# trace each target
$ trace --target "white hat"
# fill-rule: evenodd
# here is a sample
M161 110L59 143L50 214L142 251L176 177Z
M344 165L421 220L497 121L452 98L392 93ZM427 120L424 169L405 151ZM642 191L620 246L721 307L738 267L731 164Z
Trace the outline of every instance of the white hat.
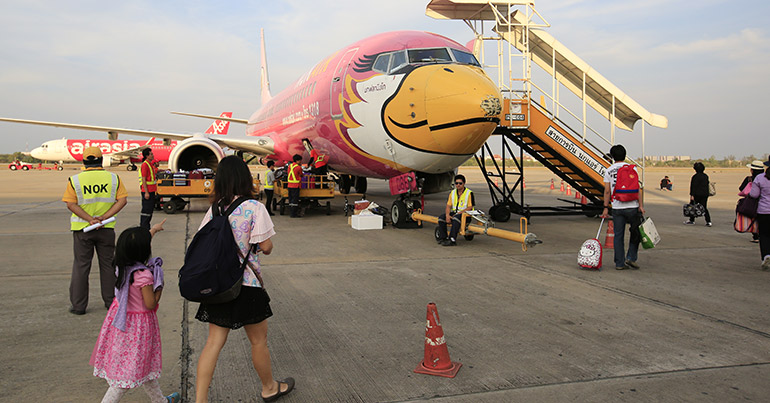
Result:
M762 161L758 160L755 160L751 163L746 166L753 170L763 170L766 168L765 167Z

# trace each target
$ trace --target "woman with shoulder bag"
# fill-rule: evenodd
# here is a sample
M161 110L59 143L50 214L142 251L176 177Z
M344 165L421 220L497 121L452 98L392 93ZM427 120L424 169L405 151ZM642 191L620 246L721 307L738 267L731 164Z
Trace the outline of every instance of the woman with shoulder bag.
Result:
M267 318L273 315L269 304L270 299L263 287L258 253L271 254L273 247L271 238L275 233L272 222L264 205L253 199L254 194L253 179L246 163L238 156L228 156L221 160L217 169L211 201L213 206L206 213L199 229L209 222L213 216L213 209L221 206L226 209L229 204L239 197L244 196L252 198L241 203L228 217L235 240L241 251L241 256L245 256L249 261L244 270L241 291L237 298L229 302L218 304L201 303L195 318L210 325L207 340L198 360L196 380L196 402L207 402L209 388L220 352L224 345L231 329L244 328L251 346L251 360L262 384L261 399L266 402L271 402L290 392L294 386L294 379L288 378L278 381L273 378L270 354L267 343Z
M770 168L770 158L763 163L766 173L756 176L753 182L749 196L759 199L756 218L758 224L760 249L762 260L761 268L766 271L770 269Z
M739 187L739 197L746 197L748 196L754 180L758 175L763 173L765 168L761 160L755 160L751 163L746 166L750 168L751 175L745 177L743 181ZM759 243L759 236L758 232L752 232L752 243Z

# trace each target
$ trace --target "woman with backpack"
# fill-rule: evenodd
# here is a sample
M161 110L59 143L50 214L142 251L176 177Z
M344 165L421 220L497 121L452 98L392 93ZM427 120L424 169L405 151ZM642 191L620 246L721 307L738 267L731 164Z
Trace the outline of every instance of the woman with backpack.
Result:
M271 254L273 247L271 238L275 233L272 222L264 205L253 199L254 195L253 177L246 163L238 156L228 156L221 160L217 169L213 192L211 198L212 206L206 213L199 229L203 227L213 218L213 208L226 208L234 200L243 196L250 198L235 208L228 218L232 228L235 240L248 262L243 272L243 279L240 292L234 300L217 304L202 302L196 315L196 319L209 323L209 331L207 339L198 361L196 380L196 402L207 402L209 388L220 352L224 345L231 329L244 328L251 345L251 356L253 364L262 384L262 390L260 398L266 402L271 402L292 391L295 379L289 378L278 380L273 379L270 354L267 343L267 318L273 315L269 304L270 299L263 287L258 253Z
M706 226L711 228L712 224L710 214L707 205L709 194L709 179L708 175L704 173L705 169L704 163L696 162L693 167L696 172L691 178L690 191L690 204L701 204L705 211ZM689 225L694 225L695 217L691 216L688 221L683 223Z

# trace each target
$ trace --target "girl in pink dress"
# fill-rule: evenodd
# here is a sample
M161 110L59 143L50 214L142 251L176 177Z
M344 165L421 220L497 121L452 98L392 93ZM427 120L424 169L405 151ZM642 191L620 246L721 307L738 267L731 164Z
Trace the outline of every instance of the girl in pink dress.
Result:
M157 232L163 230L161 221L149 230L139 227L130 228L122 232L117 241L115 255L116 275L115 298L104 321L89 363L94 367L94 375L107 381L109 388L105 394L102 402L118 402L129 389L144 386L145 391L153 403L178 402L180 398L178 392L164 397L157 380L160 376L162 366L160 333L156 313L163 286L162 260L158 257L150 259L151 251L151 238Z

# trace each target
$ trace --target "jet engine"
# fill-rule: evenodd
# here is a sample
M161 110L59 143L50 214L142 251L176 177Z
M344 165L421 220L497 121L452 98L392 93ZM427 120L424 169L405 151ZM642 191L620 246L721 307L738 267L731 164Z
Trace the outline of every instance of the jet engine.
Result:
M225 157L225 153L217 143L205 137L192 137L178 143L171 152L169 158L169 167L174 173L180 170L189 171L202 168L209 168L216 170L218 164L221 159Z

